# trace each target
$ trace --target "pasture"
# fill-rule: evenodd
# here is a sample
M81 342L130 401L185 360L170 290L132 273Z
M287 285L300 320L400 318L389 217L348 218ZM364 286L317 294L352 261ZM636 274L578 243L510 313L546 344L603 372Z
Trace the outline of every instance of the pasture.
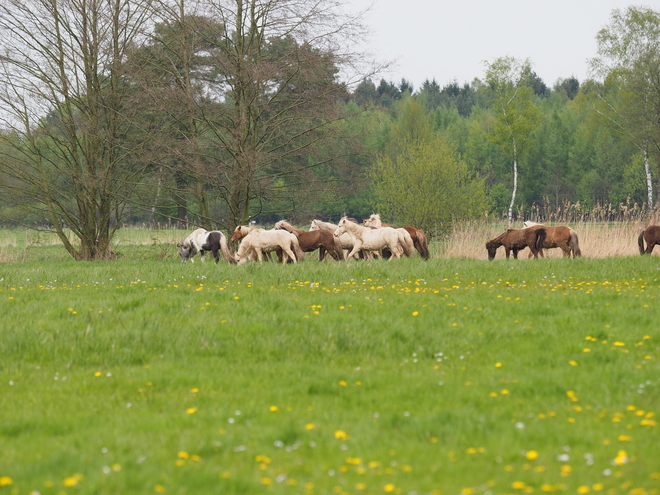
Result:
M146 232L143 239L119 238L116 262L75 263L48 241L0 245L6 263L0 265L0 493L31 494L91 493L100 494L190 493L251 494L430 494L453 495L550 493L651 495L659 493L658 429L660 372L660 263L657 256L589 257L589 238L580 237L584 258L528 260L524 250L519 259L486 261L485 241L496 227L479 236L474 258L445 257L451 246L434 244L429 262L416 257L390 261L320 261L312 255L299 265L181 263L174 244L184 236Z

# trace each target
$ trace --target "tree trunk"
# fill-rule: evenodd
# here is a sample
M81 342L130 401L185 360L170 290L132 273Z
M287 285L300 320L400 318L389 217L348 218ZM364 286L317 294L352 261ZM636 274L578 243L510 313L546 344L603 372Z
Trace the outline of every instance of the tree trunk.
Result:
M512 221L513 209L515 202L517 192L518 182L517 154L517 147L515 139L513 139L513 188L511 202L509 206L508 213L508 224L510 229L513 223Z
M646 179L648 196L648 209L652 210L654 205L653 198L653 187L652 176L650 168L648 147L645 145L643 153L644 157L644 162ZM660 161L659 163L659 170L660 168Z

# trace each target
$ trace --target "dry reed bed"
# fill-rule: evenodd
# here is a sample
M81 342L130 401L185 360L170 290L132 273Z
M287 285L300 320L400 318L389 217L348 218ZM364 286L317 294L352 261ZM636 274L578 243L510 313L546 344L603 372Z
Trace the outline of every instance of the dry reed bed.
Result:
M594 258L603 258L613 256L626 256L639 255L638 240L639 233L648 226L649 222L636 221L618 222L596 222L582 221L573 223L561 223L572 228L577 232L582 255ZM473 258L487 260L487 253L485 243L503 232L508 228L506 222L496 223L471 222L456 226L453 232L447 240L440 242L436 242L435 255L444 258ZM548 258L562 257L562 252L559 248L546 251ZM500 248L495 259L501 259L505 258L504 249ZM530 250L523 250L519 255L521 259L527 259ZM653 255L660 255L660 248L655 249ZM514 225L513 228L522 228L522 225ZM548 225L561 225L558 223L548 223Z

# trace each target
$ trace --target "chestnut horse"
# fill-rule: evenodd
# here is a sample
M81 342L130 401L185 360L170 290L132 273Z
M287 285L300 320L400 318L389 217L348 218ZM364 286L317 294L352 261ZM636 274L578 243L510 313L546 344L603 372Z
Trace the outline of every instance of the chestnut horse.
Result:
M656 244L660 246L660 226L654 225L655 226L650 226L640 233L638 239L638 243L640 254L651 254ZM644 241L646 241L646 249L644 249Z
M429 258L429 252L427 239L424 231L411 226L401 227L406 230L410 236L413 242L415 248L423 259L428 260ZM369 218L363 220L363 224L368 227L374 228L391 227L391 225L382 222L379 214L372 214Z
M571 228L564 226L547 226L526 220L523 225L527 228L544 228L546 231L546 238L543 245L538 253L544 258L542 249L546 249L559 247L563 252L564 257L569 257L573 254L573 258L580 257L581 255L577 233Z
M518 230L509 229L486 243L486 248L488 252L488 260L494 260L498 247L504 246L506 258L510 258L510 252L513 252L514 259L517 259L519 251L528 247L536 259L537 259L539 250L545 239L546 235L545 229L540 227L535 227Z
M335 260L340 260L344 259L341 245L338 239L336 239L330 231L326 229L307 231L296 228L283 219L275 224L274 228L288 231L297 237L301 248L305 252L310 252L319 249L319 261L323 261L325 257L326 253L331 255Z

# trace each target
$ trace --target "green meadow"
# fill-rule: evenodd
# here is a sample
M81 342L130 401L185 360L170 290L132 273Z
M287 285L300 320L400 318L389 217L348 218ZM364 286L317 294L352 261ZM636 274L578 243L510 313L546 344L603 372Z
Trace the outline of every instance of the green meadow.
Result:
M660 436L658 432L660 379L660 261L656 256L496 261L449 259L319 263L314 255L299 265L180 263L173 246L155 241L151 245L118 247L117 261L89 263L73 262L55 245L22 246L29 254L0 265L0 494L317 494L493 495L542 493L647 495L660 493Z

